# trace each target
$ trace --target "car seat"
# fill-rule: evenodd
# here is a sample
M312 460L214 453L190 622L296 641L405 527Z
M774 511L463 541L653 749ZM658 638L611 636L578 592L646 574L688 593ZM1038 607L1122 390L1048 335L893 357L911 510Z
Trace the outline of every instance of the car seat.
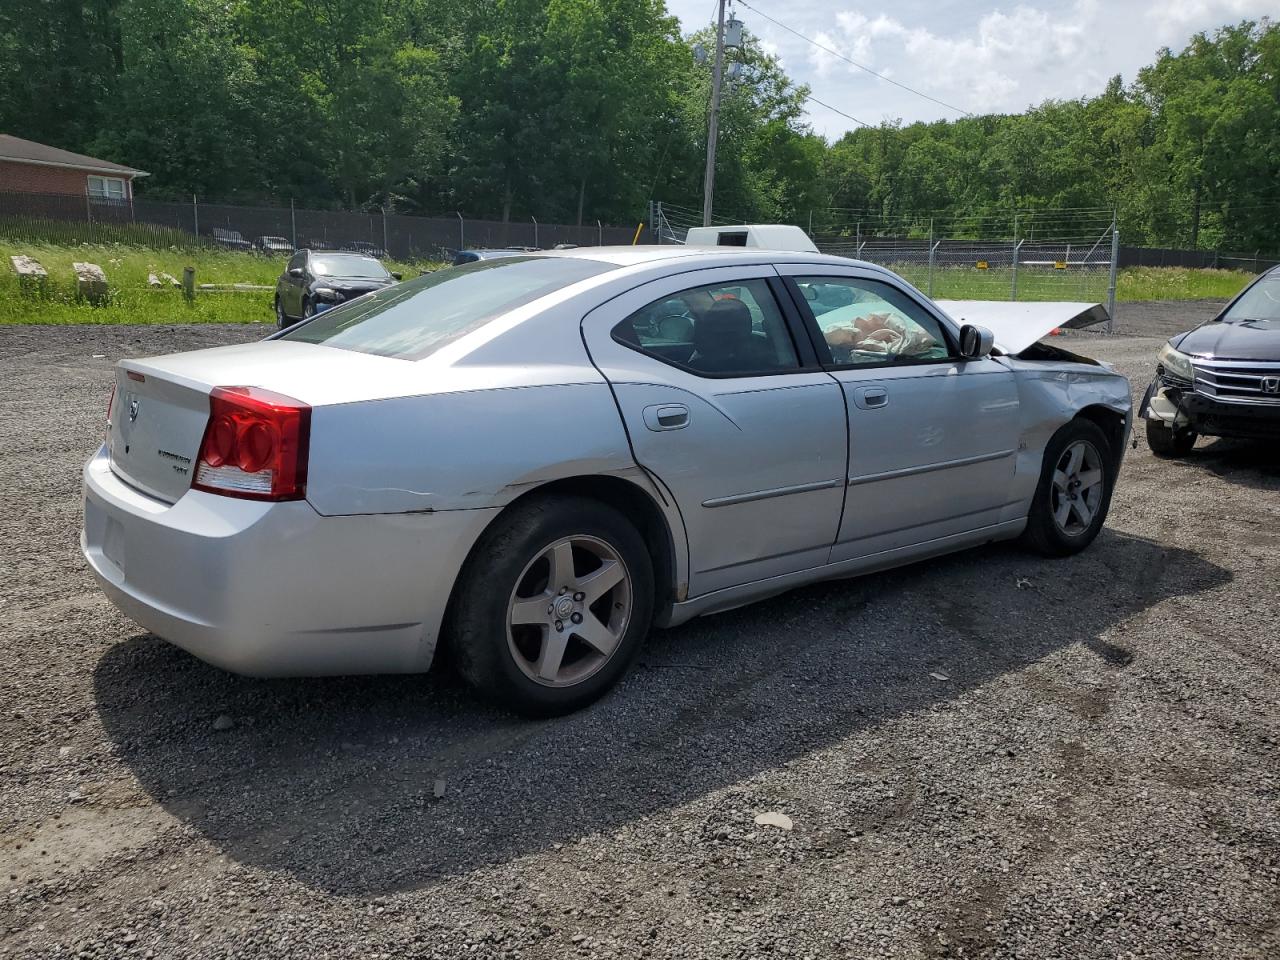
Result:
M694 326L693 335L694 352L689 362L690 366L697 370L710 373L725 373L776 369L778 365L777 359L765 338L754 335L751 311L744 303L735 299L718 300L703 312Z

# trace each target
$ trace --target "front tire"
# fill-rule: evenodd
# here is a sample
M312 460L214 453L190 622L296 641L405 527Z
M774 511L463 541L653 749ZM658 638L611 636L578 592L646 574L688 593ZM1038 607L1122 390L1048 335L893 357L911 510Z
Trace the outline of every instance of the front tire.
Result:
M1146 422L1146 435L1149 446L1155 456L1166 459L1171 459L1185 457L1190 453L1197 439L1197 434L1192 430L1175 428L1158 419L1148 418Z
M595 499L547 496L518 505L486 531L465 565L450 616L449 635L457 671L472 687L491 700L528 716L554 716L577 710L604 695L627 671L650 628L654 594L652 562L639 532L617 511Z
M1105 522L1111 500L1116 470L1114 458L1105 434L1095 423L1077 417L1059 429L1046 446L1040 479L1036 489L1023 539L1030 548L1046 556L1067 556L1085 549L1097 536Z
M277 295L274 306L277 328L283 330L289 325L287 316L284 311L279 297Z

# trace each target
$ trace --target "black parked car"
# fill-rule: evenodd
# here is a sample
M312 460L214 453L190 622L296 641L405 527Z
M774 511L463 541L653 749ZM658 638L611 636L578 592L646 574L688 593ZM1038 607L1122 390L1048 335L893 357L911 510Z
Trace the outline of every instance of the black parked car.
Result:
M400 274L388 272L378 259L358 253L330 252L305 249L293 254L276 285L275 306L277 325L283 328L323 310L358 297L366 293L392 285L400 279Z
M1146 420L1146 433L1151 450L1159 456L1176 457L1189 453L1198 435L1280 440L1280 266L1258 277L1214 319L1172 338L1160 351L1156 378L1148 388L1139 412Z
M215 227L211 229L210 233L215 243L219 245L230 249L247 251L252 249L252 245L246 241L240 232L235 230Z
M286 238L277 236L259 236L253 242L253 247L256 252L267 256L292 253L294 247Z

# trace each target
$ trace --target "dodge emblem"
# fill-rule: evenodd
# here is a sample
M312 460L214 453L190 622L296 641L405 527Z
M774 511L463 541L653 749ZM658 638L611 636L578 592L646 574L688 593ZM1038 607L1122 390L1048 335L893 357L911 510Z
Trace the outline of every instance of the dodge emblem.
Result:
M129 405L129 418L130 422L136 421L139 411L140 402L136 399L131 399Z
M1280 395L1280 376L1268 376L1261 379L1261 388L1263 393L1274 395Z

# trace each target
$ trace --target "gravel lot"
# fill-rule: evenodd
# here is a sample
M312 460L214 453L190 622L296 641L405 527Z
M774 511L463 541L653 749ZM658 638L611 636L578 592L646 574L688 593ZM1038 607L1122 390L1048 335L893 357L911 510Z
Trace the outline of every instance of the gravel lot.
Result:
M265 327L27 328L0 328L0 481L7 493L0 582L0 952L22 957L779 957L1276 958L1280 944L1280 452L1210 440L1183 463L1156 462L1142 443L1129 454L1106 531L1083 556L1051 562L1002 545L853 581L817 586L655 635L627 683L597 706L567 719L531 724L476 704L451 676L257 682L220 673L139 630L99 596L77 553L79 468L100 436L114 359L251 339ZM1116 364L1142 392L1161 339L1210 311L1212 306L1124 304L1114 338L1075 333L1062 342ZM754 824L764 811L786 813L794 830Z

